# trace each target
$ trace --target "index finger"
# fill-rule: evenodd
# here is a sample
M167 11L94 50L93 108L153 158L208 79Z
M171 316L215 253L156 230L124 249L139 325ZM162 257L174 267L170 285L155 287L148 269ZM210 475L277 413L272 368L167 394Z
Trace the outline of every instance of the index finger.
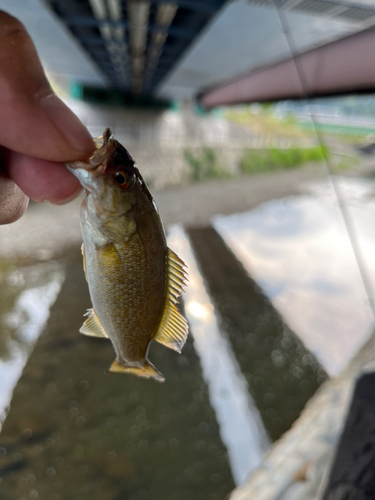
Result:
M53 92L47 79L33 43L23 25L18 20L0 10L0 144L11 150L41 159L56 161L65 161L83 158L89 155L95 148L93 141L87 130L74 114Z

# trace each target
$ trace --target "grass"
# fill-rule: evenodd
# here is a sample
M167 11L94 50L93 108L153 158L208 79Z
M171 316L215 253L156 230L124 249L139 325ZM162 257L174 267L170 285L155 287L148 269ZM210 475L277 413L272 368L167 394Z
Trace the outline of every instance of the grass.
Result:
M240 161L240 168L243 173L252 173L272 171L285 169L296 168L308 162L321 162L329 158L329 150L327 146L322 146L318 145L310 148L292 148L284 149L274 148L261 150L255 149L246 149Z
M224 116L229 120L243 126L249 127L256 134L267 136L276 136L282 138L297 139L310 138L312 134L311 131L306 130L302 130L297 121L292 115L284 119L281 119L274 115L271 108L267 110L267 107L263 106L262 110L257 112L252 111L249 107L229 108L225 109Z
M329 158L330 154L328 147L318 145L308 148L291 148L283 149L279 148L261 149L245 149L239 163L241 173L256 173L297 168L309 162L315 163L324 161ZM216 153L213 148L208 147L204 147L198 152L194 152L189 148L184 149L184 157L190 168L190 176L192 181L199 182L210 179L219 178L228 178L232 175L223 168L219 161ZM346 166L340 166L339 170L345 170Z
M293 139L316 137L316 126L322 135L331 135L347 143L360 143L364 138L375 134L375 130L368 128L354 127L319 123L315 125L312 121L306 122L299 122L291 113L288 117L281 118L275 115L271 106L261 105L257 111L250 107L242 106L235 108L224 108L224 115L227 119L243 126L249 127L254 133L267 136L268 135Z
M189 147L184 150L184 156L191 170L191 176L192 180L197 182L214 178L227 178L231 176L220 164L214 149L205 146L199 154L194 154Z

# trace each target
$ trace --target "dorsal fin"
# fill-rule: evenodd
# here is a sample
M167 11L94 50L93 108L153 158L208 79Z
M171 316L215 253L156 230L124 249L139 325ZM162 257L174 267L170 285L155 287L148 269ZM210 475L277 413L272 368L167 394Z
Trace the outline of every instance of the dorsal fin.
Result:
M105 331L98 317L93 309L88 309L85 316L89 316L88 317L83 324L79 331L83 334L89 336L95 337L108 338L108 336Z
M173 251L167 248L167 298L161 322L158 330L153 339L170 348L180 352L186 340L188 333L188 325L186 320L179 312L175 305L183 290L183 286L186 285L185 280L187 280L186 273L184 269L185 264Z

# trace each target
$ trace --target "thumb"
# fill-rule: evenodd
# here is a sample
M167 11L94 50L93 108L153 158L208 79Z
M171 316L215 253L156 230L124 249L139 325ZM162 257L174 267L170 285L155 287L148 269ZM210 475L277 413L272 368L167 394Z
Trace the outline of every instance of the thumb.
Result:
M49 84L37 54L34 44L22 24L16 19L0 10L0 144L11 150L34 157L58 162L79 159L89 155L95 148L93 141L87 130L74 114L54 93Z

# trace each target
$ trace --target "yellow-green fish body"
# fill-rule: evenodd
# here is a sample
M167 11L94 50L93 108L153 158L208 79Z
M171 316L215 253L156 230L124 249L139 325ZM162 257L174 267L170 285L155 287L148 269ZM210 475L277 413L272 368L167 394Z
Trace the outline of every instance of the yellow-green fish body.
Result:
M154 339L180 352L185 342L188 330L186 321L177 310L175 303L181 292L185 276L184 263L168 248L161 220L152 197L128 152L112 138L108 129L103 136L103 145L93 156L88 163L78 162L68 165L72 172L79 178L87 193L81 207L81 224L84 243L82 247L86 278L88 282L93 309L88 311L88 317L80 331L89 336L110 337L116 352L116 359L109 371L114 372L128 372L161 380L165 379L147 359L147 352L150 341Z

